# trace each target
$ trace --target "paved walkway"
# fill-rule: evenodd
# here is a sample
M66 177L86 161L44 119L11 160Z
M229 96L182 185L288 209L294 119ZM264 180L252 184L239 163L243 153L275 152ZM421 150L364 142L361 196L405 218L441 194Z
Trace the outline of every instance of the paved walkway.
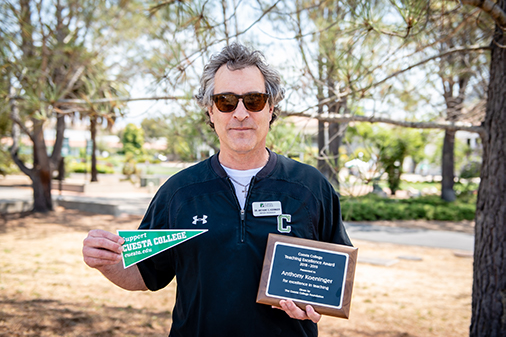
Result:
M474 250L474 235L459 232L455 232L436 230L419 229L374 225L362 223L345 224L350 238L378 242L385 242L408 245L433 247L469 251Z
M70 178L65 180L65 183L69 189L74 188L83 192L64 190L60 192L58 188L58 182L56 182L52 191L52 196L56 203L64 204L68 208L75 208L93 213L104 213L116 215L125 214L143 215L147 208L158 186L140 187L128 181L122 181L120 176L113 176L99 177L99 182L95 183L89 183L84 180L84 175L74 175ZM28 210L33 198L30 182L27 177L19 176L9 176L0 180L0 211L7 212L10 210L19 211ZM161 177L160 181L165 181L166 177ZM78 202L84 207L76 207ZM101 207L105 205L116 207Z
M75 176L67 182L85 185L84 192L76 192L62 191L61 196L57 189L53 191L53 198L60 203L67 202L67 207L77 208L86 211L98 213L106 212L116 215L125 214L140 215L144 214L157 187L152 186L141 188L134 185L129 182L120 181L118 177L102 178L99 183L84 183L83 177ZM474 235L458 232L385 226L363 223L345 223L349 235L352 240L357 239L362 240L410 245L445 248L457 250L472 251L474 246ZM29 207L32 200L32 191L28 179L20 176L12 178L8 181L0 178L0 211L3 204L16 202L23 203L24 207ZM162 177L161 182L166 179Z

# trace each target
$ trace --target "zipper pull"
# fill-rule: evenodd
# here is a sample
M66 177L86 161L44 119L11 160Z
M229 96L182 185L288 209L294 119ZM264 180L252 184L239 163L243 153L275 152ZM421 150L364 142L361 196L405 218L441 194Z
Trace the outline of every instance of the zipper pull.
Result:
M241 209L240 213L241 221L244 221L245 219L245 210L243 209Z

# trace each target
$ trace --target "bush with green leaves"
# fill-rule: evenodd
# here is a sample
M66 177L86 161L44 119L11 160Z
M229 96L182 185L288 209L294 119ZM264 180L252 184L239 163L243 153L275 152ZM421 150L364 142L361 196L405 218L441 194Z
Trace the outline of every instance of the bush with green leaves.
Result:
M143 149L144 141L144 133L143 129L139 127L132 123L129 123L125 128L121 134L121 141L123 145L123 153L126 154L130 153L137 157L141 156L145 154L145 150Z
M396 199L384 198L372 194L359 197L341 197L342 216L344 221L365 221L388 220L412 220L423 219L428 220L451 221L473 220L475 216L476 206L476 200L468 199L462 200L458 199L453 202L447 202L443 200L438 196L426 196L408 199Z
M347 144L355 144L355 157L359 152L362 156L358 158L364 161L376 160L381 174L386 172L388 186L393 196L400 189L401 177L403 170L403 163L406 157L410 156L415 163L421 162L425 156L424 151L427 141L427 135L424 131L397 127L385 127L376 125L372 126L367 123L357 123L347 129L346 140ZM346 158L351 160L351 157Z
M87 172L87 173L91 172L91 163L74 162L70 162L64 166L66 166L66 172L71 173L83 173ZM97 169L98 173L103 174L111 174L115 173L114 169L113 167L109 165L97 164Z
M126 177L126 179L131 180L135 176L139 175L140 173L139 169L137 167L137 162L133 154L131 153L127 153L125 157L124 166L123 164L122 172Z
M460 178L467 179L478 177L480 176L481 166L481 162L473 161L471 161L464 165L463 166L461 170L460 177Z

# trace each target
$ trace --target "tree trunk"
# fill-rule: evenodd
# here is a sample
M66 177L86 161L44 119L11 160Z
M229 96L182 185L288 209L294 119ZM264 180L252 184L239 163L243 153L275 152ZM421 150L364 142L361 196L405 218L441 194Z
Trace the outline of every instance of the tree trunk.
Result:
M91 161L91 182L98 182L97 160L96 155L96 149L97 151L96 142L96 132L97 118L95 115L91 115L90 118L90 129L92 146Z
M454 158L455 136L456 132L452 130L446 130L444 139L442 155L442 189L441 198L446 201L452 202L456 199L454 188Z
M32 181L33 193L33 212L40 212L44 213L53 210L53 206L51 192L51 172L47 168L43 168L39 167L39 168L32 171L32 175L30 177Z
M324 176L328 177L328 166L326 162L325 154L324 150L326 146L326 122L318 120L318 130L317 141L318 145L317 162L317 168ZM322 101L324 100L323 87L318 81L317 86L317 94L318 104L317 113L322 115L324 103L323 105ZM322 55L318 53L317 65L318 63L318 78L321 79L323 78L323 64Z
M339 173L339 149L341 145L343 136L340 133L340 123L330 123L329 128L329 149L328 153L330 158L328 162L329 168L329 174L328 178L330 182L338 188L339 188L338 171Z
M11 156L13 160L23 173L29 176L32 182L33 196L33 212L47 212L53 210L53 206L51 193L52 183L52 173L56 166L55 163L60 160L62 140L65 126L64 120L64 116L59 116L57 120L57 130L55 143L52 156L48 157L43 131L43 122L36 119L32 119L32 128L33 132L29 135L33 143L33 168L28 168L18 156L20 134L19 115L18 107L13 99L11 102L11 117L14 121L12 128L12 134L13 144L10 150Z
M32 181L34 201L33 206L33 212L47 212L53 210L53 206L51 192L52 183L51 179L53 167L51 167L51 162L47 153L47 150L43 133L43 123L34 119L33 134L33 168L29 175Z
M339 150L342 144L342 141L344 137L344 131L348 124L335 122L329 124L329 149L330 163L332 166L330 172L329 181L339 189L340 186L339 179L340 164L339 159ZM329 105L329 111L336 114L341 113L348 113L347 98L345 97L339 101L335 101ZM329 81L329 87L332 87L332 91L336 92L335 83ZM333 73L329 73L329 76L334 75Z
M472 306L472 316L470 330L470 337L495 337L506 336L506 188L506 48L500 46L506 45L506 38L504 32L497 26L494 38L491 44L491 57L490 80L488 92L488 97L484 127L486 131L482 136L483 146L483 159L481 173L481 182L479 186L476 216L473 285ZM496 3L506 12L506 0L501 0Z
M326 133L325 122L321 121L318 121L318 155L317 168L324 176L329 177L329 167L327 163L328 158L327 157L326 145L326 136L325 138Z

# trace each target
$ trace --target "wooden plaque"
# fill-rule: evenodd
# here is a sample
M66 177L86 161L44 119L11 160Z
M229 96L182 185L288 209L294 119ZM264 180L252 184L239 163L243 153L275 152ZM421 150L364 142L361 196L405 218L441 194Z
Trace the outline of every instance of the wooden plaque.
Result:
M358 249L353 247L275 234L269 234L257 298L257 302L270 305L279 306L279 301L283 299L290 299L304 311L307 304L311 304L318 313L348 319L349 315Z

